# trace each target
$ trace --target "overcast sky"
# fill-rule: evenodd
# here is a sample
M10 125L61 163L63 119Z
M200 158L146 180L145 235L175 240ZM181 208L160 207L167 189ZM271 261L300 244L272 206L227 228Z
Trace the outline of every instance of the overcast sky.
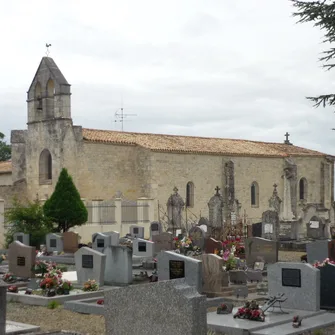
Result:
M332 109L315 109L305 96L334 92L334 72L325 72L317 60L325 46L321 44L321 32L310 24L297 25L292 15L293 8L289 0L151 0L93 1L75 0L39 1L16 0L2 2L0 14L1 43L0 82L0 130L9 142L10 129L26 129L26 93L41 59L46 54L45 42L51 43L50 54L72 86L72 115L74 124L89 128L121 130L121 124L115 121L115 112L121 107L122 99L125 113L134 115L124 125L124 131L148 132L247 139L266 141L283 142L286 130L291 134L290 140L296 145L335 154L335 132L330 129L335 126L335 116Z

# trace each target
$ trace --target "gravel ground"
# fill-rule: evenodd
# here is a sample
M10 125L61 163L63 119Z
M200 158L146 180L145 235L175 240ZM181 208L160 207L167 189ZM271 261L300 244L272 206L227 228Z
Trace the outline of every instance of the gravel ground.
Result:
M42 331L65 330L76 332L79 332L86 335L104 335L105 331L104 318L101 316L80 314L66 310L61 306L56 309L52 310L39 306L30 306L17 303L8 303L7 319L13 321L26 323L40 326ZM283 251L279 251L279 261L291 261L300 262L300 257L306 253L301 252ZM330 328L322 331L322 335L335 335L335 327ZM304 335L316 334L312 332L313 333L305 333Z

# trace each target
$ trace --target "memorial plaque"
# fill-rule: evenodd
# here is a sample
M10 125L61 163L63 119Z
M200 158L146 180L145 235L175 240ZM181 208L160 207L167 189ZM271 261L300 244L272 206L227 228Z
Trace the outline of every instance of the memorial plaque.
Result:
M301 271L300 269L296 269L284 268L282 270L282 286L291 287L301 287Z
M50 248L56 248L57 246L57 240L55 239L50 239Z
M93 255L82 255L82 267L85 268L93 268Z
M17 266L25 266L25 257L17 257Z
M146 247L147 243L145 242L138 242L138 251L141 252L146 252Z
M159 229L159 227L157 223L153 223L151 226L151 231L158 231Z
M100 248L104 248L104 239L97 239L97 247Z
M21 235L17 236L17 241L21 242L22 244L23 242L23 236L19 236Z
M133 234L138 234L139 232L139 228L138 227L134 227L133 230Z
M170 260L169 263L169 268L170 280L173 279L184 278L185 276L185 265L184 261Z

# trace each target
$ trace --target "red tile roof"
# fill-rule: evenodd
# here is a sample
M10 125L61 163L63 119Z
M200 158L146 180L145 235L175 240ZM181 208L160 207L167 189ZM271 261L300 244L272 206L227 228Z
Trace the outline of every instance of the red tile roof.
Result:
M105 130L89 129L83 128L83 139L90 142L95 142L126 145L136 145L153 151L177 153L189 153L219 155L246 156L280 157L297 156L318 156L320 157L329 156L324 153L292 145L288 145L283 143L274 143L235 139L201 137L144 133L125 132Z

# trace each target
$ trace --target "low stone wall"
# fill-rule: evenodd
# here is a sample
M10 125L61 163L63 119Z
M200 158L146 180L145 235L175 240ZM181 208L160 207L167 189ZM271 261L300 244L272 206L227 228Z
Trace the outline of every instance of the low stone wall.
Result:
M104 315L104 305L101 305L97 304L97 300L102 299L104 299L103 295L99 296L101 297L79 300L73 301L69 301L64 303L64 309L71 310L71 311L80 313L85 314Z

